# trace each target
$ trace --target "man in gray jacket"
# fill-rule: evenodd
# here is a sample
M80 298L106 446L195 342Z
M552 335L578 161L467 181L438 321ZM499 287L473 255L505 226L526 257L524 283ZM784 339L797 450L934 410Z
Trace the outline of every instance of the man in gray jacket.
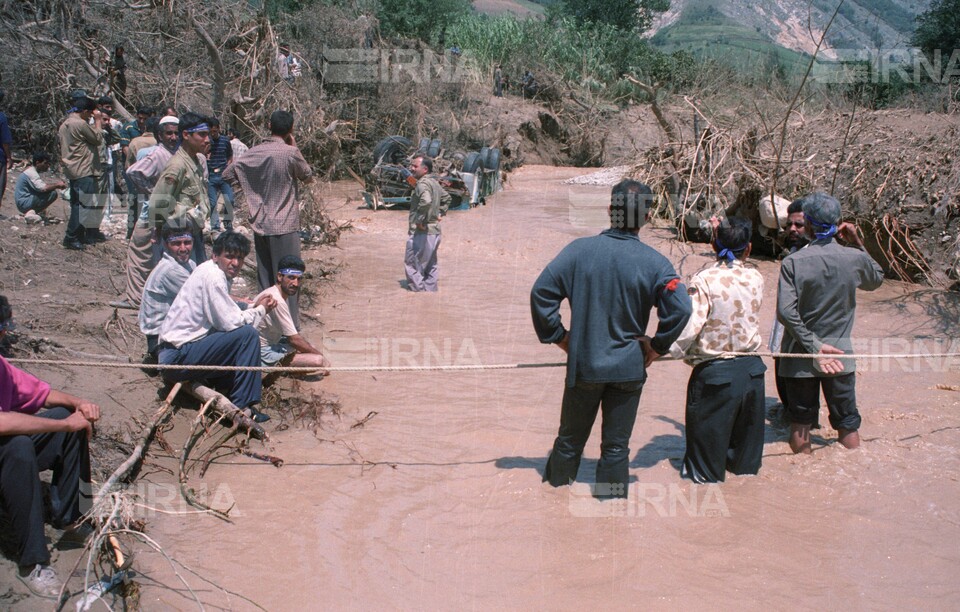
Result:
M780 375L785 379L786 413L791 425L789 444L795 453L811 453L810 428L817 418L821 387L828 405L830 425L837 430L840 443L851 449L859 446L860 440L858 432L861 422L855 399L855 360L836 357L852 352L851 334L854 321L857 289L871 291L882 285L883 270L865 251L855 225L841 222L841 209L838 200L824 193L813 193L800 199L806 223L805 230L811 243L784 259L778 284L777 317L786 329L781 349L785 353L804 353L817 356L809 358L781 358Z
M531 291L531 307L534 326L541 343L556 344L567 353L566 386L562 400L560 428L544 471L544 480L555 486L567 485L576 478L583 451L598 411L602 409L601 456L596 469L595 498L627 497L630 440L648 364L668 351L683 330L691 314L691 302L670 261L640 240L637 233L646 221L652 193L648 185L625 179L612 188L610 209L611 227L598 235L572 241L543 271ZM658 319L657 333L652 339L646 336L650 310L656 306ZM570 303L571 317L568 330L564 328L559 309L564 298Z

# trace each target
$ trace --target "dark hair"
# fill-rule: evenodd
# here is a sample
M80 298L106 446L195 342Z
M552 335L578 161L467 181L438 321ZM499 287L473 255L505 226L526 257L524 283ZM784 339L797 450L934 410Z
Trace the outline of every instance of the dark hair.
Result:
M298 256L288 254L281 257L278 263L278 271L284 269L290 268L299 270L302 272L306 272L306 267L304 261Z
M0 103L2 103L5 97L5 91L2 89L0 89Z
M51 162L51 157L45 152L41 151L33 152L32 159L32 165L36 166L40 162L44 161Z
M160 136L158 133L159 129L159 117L151 116L146 119L145 126L145 133L152 133L156 137Z
M163 107L163 111L164 115L168 115L171 111L173 112L173 116L177 116L178 115L178 111L177 110L174 106L169 106L169 105Z
M0 323L4 323L8 321L12 318L12 309L8 300L5 295L0 295Z
M277 110L272 113L270 117L270 128L271 134L278 136L285 136L291 132L293 128L294 120L293 116L290 112L282 110Z
M242 235L236 232L224 232L214 240L212 249L214 255L220 255L225 253L241 255L244 259L250 253L251 247L249 239Z
M153 115L154 111L152 107L142 106L137 109L137 114L141 114L146 115L149 117Z
M216 126L219 127L220 125L220 120L215 117L210 116L207 120L208 125L212 127Z
M433 158L426 155L418 155L417 157L421 159L422 164L426 167L428 173L433 173L434 162Z
M612 187L610 209L611 227L616 229L637 230L646 223L647 214L654 197L653 193L650 187L643 183L632 179L624 179Z
M789 215L797 213L803 213L802 203L803 204L802 200L795 200L790 203L787 209L787 214Z
M111 105L113 104L113 100L111 97L107 96L103 96L98 99L97 103L102 105L107 104Z
M717 230L716 239L717 246L728 249L739 258L750 244L753 230L752 223L747 219L739 217L728 217L720 226Z
M96 101L91 98L84 96L85 97L73 98L73 104L74 108L79 112L95 110L97 105Z
M188 112L179 118L178 133L182 135L187 130L195 128L201 124L207 122L207 118L196 113Z
M238 138L240 137L240 133L238 129L236 128L231 128L228 130L228 134L233 137Z
M186 233L190 231L190 224L169 220L161 227L161 238L164 243L168 240L170 236Z

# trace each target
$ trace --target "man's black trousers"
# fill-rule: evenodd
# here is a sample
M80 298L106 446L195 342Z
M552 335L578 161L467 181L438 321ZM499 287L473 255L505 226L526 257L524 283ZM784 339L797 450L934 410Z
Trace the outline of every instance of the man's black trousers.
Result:
M699 483L724 482L726 470L736 474L755 474L760 470L764 438L764 374L766 367L759 357L741 357L732 359L716 359L696 365L688 382L686 413L686 453L681 474Z
M565 389L562 403L560 428L544 472L544 480L557 487L573 482L576 478L584 448L599 410L602 410L601 441L601 455L597 464L595 497L626 497L628 487L629 441L634 425L644 381L634 381L614 383L590 383L578 381L576 385Z

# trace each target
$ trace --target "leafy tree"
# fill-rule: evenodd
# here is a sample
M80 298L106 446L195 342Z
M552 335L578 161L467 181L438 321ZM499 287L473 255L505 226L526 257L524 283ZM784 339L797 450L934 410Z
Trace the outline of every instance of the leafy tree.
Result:
M946 61L954 51L960 49L960 0L934 0L929 10L917 17L917 28L913 36L912 43L928 55L933 55L935 50L940 50Z
M560 11L573 17L579 23L593 23L610 25L620 30L642 32L648 29L653 19L655 14L666 11L670 5L670 0L561 0Z
M380 7L377 14L383 29L387 32L397 35L415 38L425 41L431 41L451 23L461 16L471 12L471 2L467 0L380 0Z

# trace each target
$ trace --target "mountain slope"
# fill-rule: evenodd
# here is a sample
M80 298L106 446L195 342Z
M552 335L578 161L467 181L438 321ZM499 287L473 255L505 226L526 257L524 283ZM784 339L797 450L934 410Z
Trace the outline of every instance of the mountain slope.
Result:
M838 3L841 7L828 32L822 53L825 58L837 57L847 50L903 48L907 46L915 25L915 17L929 7L931 0L844 0L841 5L837 0L762 0L758 2L744 2L740 0L672 0L671 8L657 19L648 35L653 35L653 42L669 51L692 43L694 48L729 45L730 41L724 39L724 33L733 40L732 52L746 39L756 39L749 44L760 44L761 40L799 53L812 53Z

